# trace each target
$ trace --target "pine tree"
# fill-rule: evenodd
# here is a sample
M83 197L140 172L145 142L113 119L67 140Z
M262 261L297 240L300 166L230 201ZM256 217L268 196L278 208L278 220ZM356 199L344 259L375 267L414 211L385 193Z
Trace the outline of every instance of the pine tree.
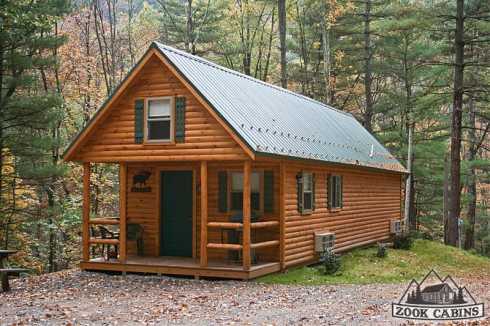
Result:
M69 9L68 1L58 0L30 1L20 0L2 1L2 9L0 13L0 83L1 87L0 98L0 193L4 194L5 182L9 176L5 174L5 167L7 156L13 156L15 165L14 176L10 176L10 180L18 176L39 180L43 180L59 173L58 169L52 169L49 162L51 150L53 146L52 139L49 135L54 121L58 121L62 100L57 91L45 92L44 86L48 81L43 78L43 72L56 66L55 51L65 39L53 32L56 23ZM5 219L4 213L10 204L0 199L0 221Z

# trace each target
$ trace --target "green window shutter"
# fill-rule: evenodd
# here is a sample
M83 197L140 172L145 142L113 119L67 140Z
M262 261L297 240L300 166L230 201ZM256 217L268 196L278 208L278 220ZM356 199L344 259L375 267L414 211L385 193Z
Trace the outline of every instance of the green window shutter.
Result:
M302 172L298 173L296 177L297 181L297 209L299 213L303 213L303 187Z
M327 176L327 188L328 208L332 208L333 206L333 176L329 174Z
M313 173L312 176L312 206L311 204L312 210L315 210L316 204L316 199L315 201L316 195L315 197L316 189L316 180L315 173Z
M274 211L274 184L273 171L264 171L264 212L271 213Z
M142 99L137 99L134 104L135 112L134 123L135 121L135 143L139 144L143 143L144 135L144 100Z
M343 176L339 176L339 196L339 207L342 208L343 208Z
M178 97L176 98L175 107L175 141L179 143L184 142L185 132L185 116L186 102L186 98L184 97Z
M226 171L220 171L218 174L218 185L219 189L218 198L218 204L219 212L227 212L228 208L228 199L227 195L228 191L227 191L228 186L227 173Z

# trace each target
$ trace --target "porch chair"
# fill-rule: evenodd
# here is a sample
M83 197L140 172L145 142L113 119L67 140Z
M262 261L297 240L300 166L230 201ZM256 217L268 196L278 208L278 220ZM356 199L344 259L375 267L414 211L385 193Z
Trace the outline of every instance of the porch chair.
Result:
M97 248L99 252L98 253L100 256L104 257L104 249L101 245L97 244L91 246L91 253L92 257L97 257L97 250ZM90 228L90 238L99 239L101 239L101 234L98 228L91 225Z
M108 260L111 258L117 259L118 255L118 253L119 245L117 244L111 245L113 244L104 244L103 243L102 248L103 254L105 251L105 259ZM120 233L111 231L107 228L99 225L98 227L101 237L101 239L115 239L119 240L119 234ZM111 246L113 246L114 250L115 251L111 251Z
M144 254L143 227L139 224L128 224L127 227L127 240L134 241L136 241L137 249L137 255L139 256L143 256Z

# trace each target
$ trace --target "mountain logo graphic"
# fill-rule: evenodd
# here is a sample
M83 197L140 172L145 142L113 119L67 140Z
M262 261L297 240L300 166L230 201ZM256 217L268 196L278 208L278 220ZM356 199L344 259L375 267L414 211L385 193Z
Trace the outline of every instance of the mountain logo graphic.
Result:
M419 283L413 278L400 299L397 303L392 303L392 316L396 318L424 320L457 320L482 318L484 315L484 307L483 303L478 303L465 286L459 286L454 279L448 275L442 279L436 271L431 270Z

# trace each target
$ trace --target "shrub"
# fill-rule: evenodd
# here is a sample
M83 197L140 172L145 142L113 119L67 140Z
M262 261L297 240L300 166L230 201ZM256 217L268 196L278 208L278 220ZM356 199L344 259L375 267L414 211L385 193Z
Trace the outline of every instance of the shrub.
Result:
M376 256L380 258L383 258L387 257L388 252L387 247L387 245L383 243L378 243L378 247Z
M393 243L393 248L396 249L410 250L412 246L413 242L413 237L408 233L403 233L398 235L397 234L394 238Z
M434 240L434 236L427 230L423 230L425 231L411 231L410 234L414 239L421 239L433 241Z
M331 250L327 250L322 256L322 262L324 266L324 273L327 275L332 275L334 274L340 269L341 265L341 260L340 256L336 254Z

